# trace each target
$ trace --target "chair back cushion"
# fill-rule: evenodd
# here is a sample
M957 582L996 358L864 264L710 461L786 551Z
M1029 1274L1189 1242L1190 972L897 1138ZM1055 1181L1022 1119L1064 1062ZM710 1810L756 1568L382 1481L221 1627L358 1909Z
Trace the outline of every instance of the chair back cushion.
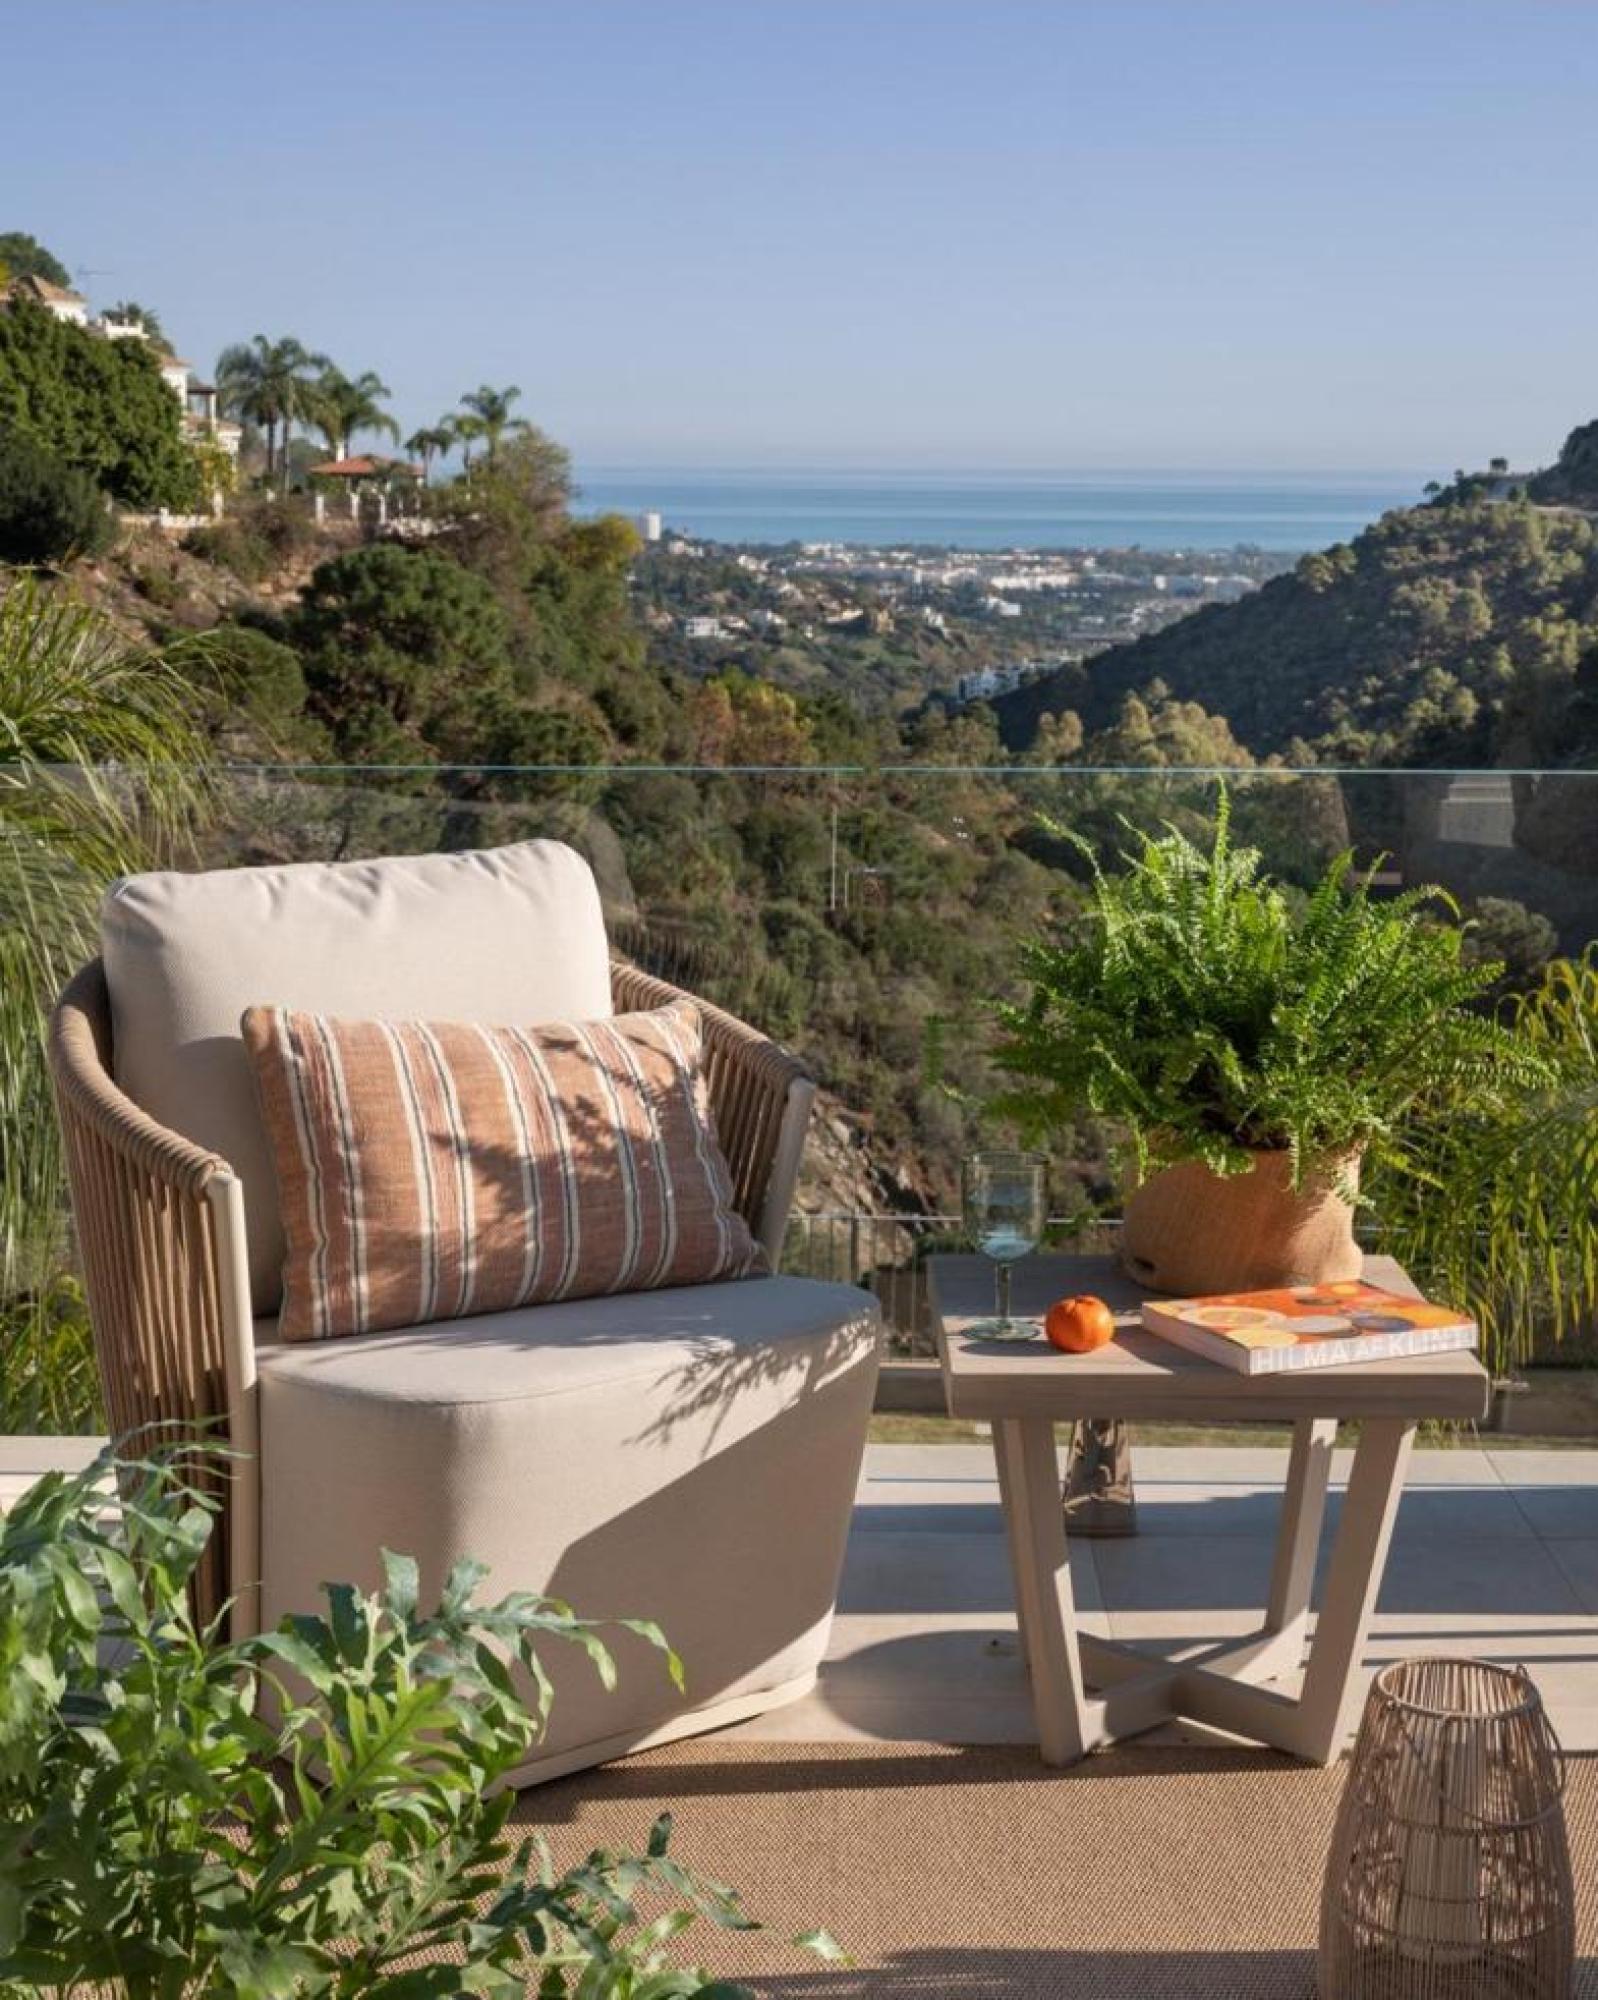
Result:
M650 1012L519 1028L466 1023L348 1021L276 1008L250 1009L242 1033L256 1072L278 1176L287 1244L279 1334L284 1340L319 1340L505 1311L523 1305L711 1282L764 1268L761 1254L734 1206L730 1175L716 1141L703 1074L700 1012L686 999Z
M254 1309L259 1316L277 1310L285 1250L272 1159L239 1024L246 1007L269 1005L368 1019L426 1018L489 1023L602 1018L610 1013L608 952L598 892L587 862L558 841L529 841L497 850L129 877L112 886L102 910L102 946L112 1010L115 1079L156 1121L226 1158L244 1182Z

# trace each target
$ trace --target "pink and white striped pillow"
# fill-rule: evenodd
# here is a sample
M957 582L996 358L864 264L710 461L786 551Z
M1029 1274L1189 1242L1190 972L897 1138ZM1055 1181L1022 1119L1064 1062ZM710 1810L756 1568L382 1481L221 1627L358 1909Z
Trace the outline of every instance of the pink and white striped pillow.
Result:
M716 1140L702 1065L702 1030L697 1008L685 1000L656 1010L584 1023L552 1023L526 1028L340 1020L273 1007L250 1008L242 1020L277 1172L287 1246L279 1331L286 1340L316 1340L508 1309L519 1305L739 1277L766 1268L763 1255L733 1204L730 1174Z

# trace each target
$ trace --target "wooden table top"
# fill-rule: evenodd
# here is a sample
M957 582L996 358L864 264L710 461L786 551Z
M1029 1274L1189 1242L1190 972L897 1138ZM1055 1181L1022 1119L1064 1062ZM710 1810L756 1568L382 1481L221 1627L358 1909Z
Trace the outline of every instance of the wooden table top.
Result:
M1042 1416L1059 1421L1114 1418L1201 1422L1371 1416L1480 1420L1487 1412L1490 1379L1474 1355L1462 1351L1246 1378L1142 1329L1137 1310L1147 1294L1107 1256L1035 1255L1013 1265L1013 1313L1036 1319L1060 1296L1093 1292L1117 1314L1118 1332L1114 1342L1086 1356L1063 1355L1044 1341L1004 1344L967 1339L962 1327L994 1313L994 1266L985 1256L935 1255L928 1263L929 1291L950 1415L971 1418ZM1365 1280L1393 1292L1417 1290L1394 1259L1371 1255L1364 1268Z

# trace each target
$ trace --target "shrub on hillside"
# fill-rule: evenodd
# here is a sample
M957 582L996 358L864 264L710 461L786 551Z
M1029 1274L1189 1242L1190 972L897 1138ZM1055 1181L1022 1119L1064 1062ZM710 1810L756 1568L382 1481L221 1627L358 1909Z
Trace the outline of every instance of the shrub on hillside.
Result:
M238 507L223 521L191 531L182 544L189 553L223 568L245 583L259 583L314 545L317 533L312 522L301 510L284 502L267 500Z
M88 475L72 468L29 437L9 430L0 433L0 560L19 565L51 564L104 551L113 537L113 521L106 502Z
M225 520L217 523L192 530L185 536L182 545L187 552L228 572L244 583L260 583L269 573L272 566L271 553L264 542L239 521Z
M86 475L121 504L141 511L163 508L186 512L200 503L203 487L198 462L183 436L181 404L162 375L159 356L146 340L105 340L24 300L12 303L0 317L0 426L28 437Z
M498 719L512 696L506 614L490 585L445 555L380 543L346 553L318 567L306 588L290 634L304 660L311 717L329 729L340 757L351 761L400 763L413 761L478 762L490 718Z

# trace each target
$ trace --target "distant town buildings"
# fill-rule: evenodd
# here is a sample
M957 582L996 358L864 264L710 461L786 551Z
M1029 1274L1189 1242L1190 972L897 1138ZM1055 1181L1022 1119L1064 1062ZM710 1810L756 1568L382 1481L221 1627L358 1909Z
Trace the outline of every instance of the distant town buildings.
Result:
M920 686L954 709L994 699L1047 674L1170 624L1206 603L1232 601L1292 567L1292 554L1241 547L1226 552L1140 549L968 550L821 542L754 545L692 540L667 528L658 546L641 551L634 582L651 625L705 651L694 668L713 672L727 660L723 644L739 645L739 664L758 674L764 648L848 647L878 641L880 652L861 654L862 668ZM955 642L959 650L945 653L938 641Z
M636 523L637 531L645 544L656 544L661 541L663 532L662 517L659 511L649 510L637 517Z
M1035 658L1002 665L993 665L962 675L956 683L954 698L957 705L964 706L1008 693L1030 681L1052 672L1065 662L1060 659Z

